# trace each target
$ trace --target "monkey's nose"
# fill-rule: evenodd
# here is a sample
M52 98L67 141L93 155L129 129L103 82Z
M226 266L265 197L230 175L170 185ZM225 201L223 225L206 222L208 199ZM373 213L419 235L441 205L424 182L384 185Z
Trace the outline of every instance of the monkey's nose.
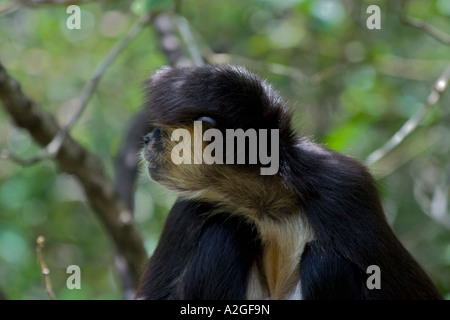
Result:
M161 129L162 128L158 127L151 132L144 136L143 141L145 144L146 145L150 144L153 139L154 139L157 141L159 141L161 138Z
M143 140L146 146L147 145L150 143L150 142L153 136L153 132L150 133L144 136Z

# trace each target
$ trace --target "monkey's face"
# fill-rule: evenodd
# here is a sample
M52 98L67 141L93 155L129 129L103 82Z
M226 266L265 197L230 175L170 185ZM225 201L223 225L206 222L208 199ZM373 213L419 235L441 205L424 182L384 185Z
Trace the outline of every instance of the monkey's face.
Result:
M257 180L260 175L276 175L278 171L280 143L291 137L290 116L286 111L283 102L267 83L243 68L219 65L214 66L179 68L164 68L158 71L148 81L148 100L147 105L151 122L156 129L145 137L144 157L147 161L150 175L154 180L169 188L192 196L201 193L221 193L221 189L244 184L245 179Z
M203 120L198 120L190 126L186 125L177 127L165 126L157 127L155 130L144 137L145 146L143 152L143 157L147 161L149 173L152 179L171 189L181 192L187 192L191 193L200 191L212 181L213 177L217 174L214 162L209 153L204 153L205 148L210 144L206 141L203 141L203 133L209 128L211 124Z
M162 131L160 127L158 127L152 132L146 135L144 138L145 148L144 146L142 157L147 161L148 165L148 170L151 177L157 182L159 176L162 175L157 172L161 172L161 168L164 163L164 151L166 143L162 136Z

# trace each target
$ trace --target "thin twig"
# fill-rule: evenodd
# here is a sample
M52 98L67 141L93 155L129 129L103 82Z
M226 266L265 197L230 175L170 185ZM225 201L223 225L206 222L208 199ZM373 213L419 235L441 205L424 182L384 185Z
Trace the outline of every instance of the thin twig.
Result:
M288 77L299 83L303 83L314 82L315 83L320 81L322 79L311 79L307 76L298 68L292 66L284 65L276 63L270 63L263 61L256 60L241 56L228 54L217 54L210 51L205 54L208 62L213 63L234 63L244 65L250 67L255 70L266 71L271 73Z
M134 191L134 187L137 174L139 159L138 155L139 151L142 147L142 137L152 130L146 109L142 108L140 112L134 116L127 128L122 145L117 156L115 180L116 191L131 212L133 211ZM159 13L152 22L162 51L166 57L168 63L174 67L185 65L192 65L191 60L185 57L181 46L181 42L178 35L174 31L174 23L171 19L169 14L165 13Z
M190 55L193 62L195 66L201 66L205 65L205 62L198 46L197 45L190 28L189 24L185 18L180 16L175 16L175 23L178 29L180 34L183 41L187 47Z
M46 291L50 298L50 299L55 300L57 299L52 287L49 275L50 271L47 266L45 262L44 255L43 251L45 243L45 239L43 236L39 236L36 241L37 243L37 251L38 261L44 281Z
M56 5L65 5L82 3L86 3L96 1L94 0L17 0L20 2L24 4L25 5L33 7L45 4Z
M34 161L36 157L28 159L22 159L16 155L7 150L1 150L0 155L0 159L9 160L18 164L22 166L28 166L36 162Z
M195 36L198 41L198 45L196 46L203 56L204 56L207 63L234 63L247 66L253 69L288 77L300 84L308 83L313 85L317 85L321 82L329 79L341 73L345 68L345 64L339 63L318 72L311 76L306 75L300 68L294 66L275 63L271 63L233 54L217 53L214 52L198 31L190 27L187 20L185 22L188 29L194 31Z
M424 105L409 119L404 124L383 146L370 154L367 158L366 162L368 165L372 165L388 154L393 149L397 146L412 132L416 129L420 122L430 109L433 106L438 102L442 94L448 86L450 77L450 65L449 65L435 83Z
M135 37L145 25L149 23L154 16L150 14L144 14L139 19L131 28L125 36L118 42L114 46L96 68L91 78L86 84L82 91L76 111L72 117L66 125L62 126L60 130L46 147L40 150L38 154L27 159L22 159L8 151L1 151L0 158L12 160L17 163L23 166L29 166L46 159L53 158L59 151L67 135L79 119L85 110L90 99L93 93L96 89L102 77L108 68L116 58Z
M99 64L95 70L92 78L88 82L84 88L81 94L80 103L77 111L73 117L66 126L69 130L79 119L81 115L85 109L90 98L97 87L100 80L103 75L107 69L112 63L116 58L124 49L135 37L142 29L146 25L150 22L153 16L149 14L143 14L136 23L128 32L108 53L104 60Z
M300 84L311 83L309 84L316 85L319 83L336 75L344 69L343 65L339 64L326 69L319 72L310 77L304 73L301 69L294 66L280 64L278 63L271 63L233 54L215 53L201 37L198 32L194 32L199 39L200 37L199 46L203 55L208 63L234 63L251 67L252 69L288 77Z
M18 1L14 1L10 3L5 5L2 7L0 7L0 16L9 14L15 11L20 8L20 3L16 2Z
M374 67L377 72L380 73L398 78L402 78L416 80L420 81L429 80L438 72L444 69L448 63L448 59L436 59L428 60L407 58L394 55L385 54L375 63Z
M441 42L447 45L450 45L450 35L438 29L424 21L417 19L412 18L406 14L406 7L409 1L410 0L403 0L401 4L401 8L399 13L401 21L406 24L411 26L422 30L432 37Z
M345 70L345 65L340 63L325 69L311 76L307 76L301 69L293 66L276 63L271 63L233 54L215 53L206 42L198 31L190 26L188 21L182 17L178 17L176 23L179 29L180 33L190 52L192 58L200 57L197 61L193 61L198 65L205 64L204 60L208 63L233 63L248 66L255 70L258 70L288 77L301 84L308 83L316 85L323 81L335 76ZM194 37L198 41L194 42ZM199 64L201 58L202 64Z
M448 180L440 183L434 180L433 187L434 189L430 196L429 192L430 186L425 183L426 179L416 178L414 176L414 187L413 189L415 198L425 214L433 220L438 223L450 230L450 215L448 208L449 200L447 196L450 190L450 185Z

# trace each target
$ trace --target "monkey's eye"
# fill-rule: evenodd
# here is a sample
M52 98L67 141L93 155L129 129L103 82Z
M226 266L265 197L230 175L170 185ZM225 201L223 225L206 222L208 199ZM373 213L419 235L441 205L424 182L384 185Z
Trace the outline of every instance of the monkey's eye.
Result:
M212 127L216 126L217 123L216 122L213 118L205 116L201 117L200 117L195 120L197 121L201 121L209 123Z

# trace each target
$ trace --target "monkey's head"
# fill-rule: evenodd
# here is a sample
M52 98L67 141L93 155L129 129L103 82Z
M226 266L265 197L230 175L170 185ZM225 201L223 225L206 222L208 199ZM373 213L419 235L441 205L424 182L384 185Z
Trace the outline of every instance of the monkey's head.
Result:
M277 176L280 163L281 150L293 136L290 124L291 118L278 94L264 81L244 68L228 65L210 65L202 67L163 68L155 72L146 83L148 92L146 106L154 131L144 138L145 145L143 156L147 163L151 178L173 190L192 196L208 193L213 197L227 193L220 188L239 184L250 179L268 182Z

